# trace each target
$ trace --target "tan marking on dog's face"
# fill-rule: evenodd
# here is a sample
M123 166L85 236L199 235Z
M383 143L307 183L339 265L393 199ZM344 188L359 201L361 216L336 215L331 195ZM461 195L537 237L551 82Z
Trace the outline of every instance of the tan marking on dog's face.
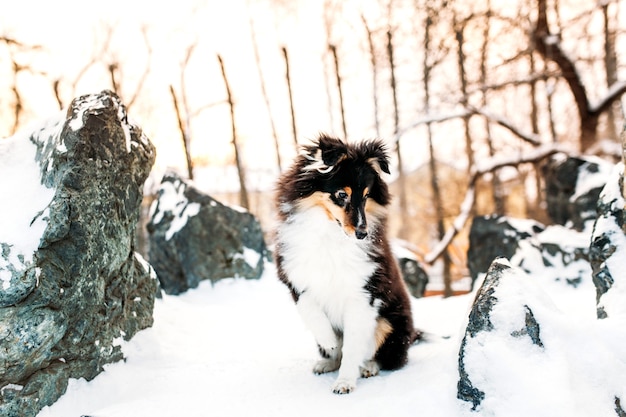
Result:
M388 336L393 330L392 325L386 319L378 317L377 324L375 334L376 350L378 350L383 343L384 343Z
M342 192L345 193L346 199L346 201L349 201L352 195L352 188L348 186L346 186L336 191L335 192L335 197L339 199L341 199L341 194Z
M320 191L316 191L308 197L303 199L298 202L298 209L302 211L316 207L322 208L328 217L328 220L338 222L343 216L344 210L332 202L329 194Z

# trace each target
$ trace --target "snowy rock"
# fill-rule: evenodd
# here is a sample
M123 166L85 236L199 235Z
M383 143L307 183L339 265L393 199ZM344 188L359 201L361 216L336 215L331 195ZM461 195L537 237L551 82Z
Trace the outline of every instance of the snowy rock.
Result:
M165 175L159 188L157 198L152 204L148 230L150 237L150 246L149 257L164 291L169 294L177 294L198 286L201 280L216 281L223 278L236 277L255 279L261 277L267 250L260 224L256 218L247 211L226 206L200 191L189 182L173 173Z
M468 264L473 281L486 272L491 262L499 256L509 259L512 265L519 267L528 273L575 287L589 279L590 269L588 261L590 230L577 231L560 225L546 226L532 220L493 216L475 218L470 231L470 247L468 253Z
M142 197L142 189L155 158L154 148L138 127L128 123L125 109L117 96L106 91L76 98L67 113L24 135L0 141L0 176L4 177L0 207L0 341L0 416L35 416L41 408L54 402L65 392L69 378L92 379L102 371L104 365L122 359L120 339L128 340L138 331L151 325L157 284L153 270L134 252L134 233Z
M595 222L591 239L590 254L590 260L593 273L593 281L596 287L597 314L599 319L611 316L617 316L626 317L626 236L624 230L624 213L625 203L622 192L624 165L620 163L616 165L608 182L602 191L598 205L598 216Z
M406 243L397 240L393 242L392 247L393 253L398 263L403 278L411 295L417 298L423 297L426 287L430 281L427 273L415 254L410 250L406 248Z
M519 295L512 297L514 288L523 288L524 273L514 269L506 259L500 258L493 262L477 294L469 315L469 319L459 354L459 378L457 394L458 398L472 403L472 409L476 410L486 397L487 386L495 381L490 380L482 386L481 384L492 371L486 368L507 369L509 366L501 360L504 352L495 352L489 344L496 345L498 349L508 350L515 355L522 356L525 349L540 352L544 347L541 337L541 328L528 304ZM477 364L485 365L485 369L481 369ZM529 347L529 343L535 347Z
M490 267L472 305L467 324L459 350L457 396L482 415L562 415L566 416L611 415L622 415L621 400L626 393L623 377L626 367L624 363L623 322L608 319L604 326L599 326L595 317L582 319L578 314L565 314L556 306L539 279L514 266L507 259L499 258ZM509 407L512 403L517 404L514 411Z
M493 216L478 216L474 218L470 230L468 255L468 266L473 284L480 274L484 274L495 259L499 257L512 258L519 248L519 242L537 234L546 228L541 224L530 220L519 220L501 216L491 215Z
M554 223L574 228L576 230L581 231L585 229L585 223L592 221L596 218L596 206L600 192L606 183L612 167L611 163L592 157L567 157L557 156L552 158L544 168L544 175L546 186L546 198L548 214Z

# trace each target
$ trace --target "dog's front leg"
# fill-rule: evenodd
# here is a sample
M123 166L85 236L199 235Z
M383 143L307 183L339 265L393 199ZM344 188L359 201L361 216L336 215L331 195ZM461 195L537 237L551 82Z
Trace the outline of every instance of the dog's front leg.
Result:
M305 291L298 300L297 305L297 309L306 326L313 334L322 355L323 359L317 362L313 370L315 373L320 374L337 370L341 360L341 344L327 316L316 301Z
M344 319L344 326L342 356L341 364L338 377L333 387L333 393L345 394L354 390L356 386L356 382L361 373L361 367L373 358L376 348L375 341L376 317L377 313L371 306L361 300L357 300L347 304Z

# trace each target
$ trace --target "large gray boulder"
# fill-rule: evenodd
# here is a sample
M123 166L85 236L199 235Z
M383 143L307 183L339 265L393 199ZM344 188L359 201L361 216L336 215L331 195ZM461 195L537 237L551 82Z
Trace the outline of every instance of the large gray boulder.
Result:
M150 240L149 259L156 272L162 288L167 294L177 294L198 286L200 281L207 280L214 282L223 278L236 277L251 279L260 278L268 251L260 224L252 214L244 210L226 206L199 190L190 182L173 173L168 173L163 178L155 200L150 211L150 221L147 226Z
M626 261L625 206L625 202L622 192L624 165L620 163L614 169L610 179L602 191L598 204L598 216L595 222L591 239L590 254L590 260L593 273L593 281L596 287L597 318L605 318L611 316L626 318Z
M0 415L8 417L34 417L41 408L53 403L65 392L69 378L92 379L102 371L103 365L123 359L119 340L128 340L140 330L152 325L152 315L157 284L153 269L134 252L134 236L142 195L142 189L155 158L154 147L138 127L128 122L125 108L115 94L105 91L99 94L82 96L73 101L67 113L31 133L1 142L0 157L10 161L19 158L21 168L29 172L2 180L16 183L13 195L4 195L0 203L0 217L14 219L18 227L10 233L0 233ZM16 164L14 174L20 172Z

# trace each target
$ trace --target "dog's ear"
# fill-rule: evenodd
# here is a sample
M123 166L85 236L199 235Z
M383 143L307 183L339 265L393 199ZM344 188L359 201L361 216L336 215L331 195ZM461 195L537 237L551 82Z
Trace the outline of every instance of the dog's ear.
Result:
M345 143L339 139L324 135L320 135L318 139L318 147L321 152L321 158L324 163L328 166L333 166L337 164L347 157L347 147Z
M381 171L390 174L389 165L389 158L387 153L387 149L385 145L382 141L378 140L373 140L363 143L364 153L367 161L380 175Z
M305 169L311 170L314 169L323 174L330 172L335 166L347 157L347 147L345 143L339 139L322 134L317 139L312 145L304 148L304 157L310 162Z

